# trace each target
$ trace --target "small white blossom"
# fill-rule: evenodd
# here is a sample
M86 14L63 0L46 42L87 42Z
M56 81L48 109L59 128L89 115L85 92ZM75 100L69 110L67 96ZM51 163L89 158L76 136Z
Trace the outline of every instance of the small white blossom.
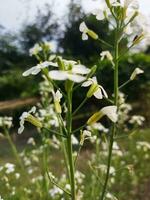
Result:
M36 75L43 69L51 65L52 66L57 67L57 64L52 62L46 61L44 62L43 62L29 69L22 74L24 77L31 75Z
M37 55L41 50L42 52L42 47L38 44L35 44L29 51L30 56L35 55Z
M53 188L49 190L49 193L52 198L54 198L58 195L62 195L63 193L63 191L59 188L56 186L53 187Z
M35 113L36 111L36 107L34 107L36 106L32 107L30 111L26 112L23 112L21 116L20 117L20 126L18 130L18 133L21 134L23 132L24 128L24 123L26 119L31 113Z
M144 71L139 68L136 68L133 72L130 77L130 80L134 80L137 76L138 75L144 73Z
M27 144L31 144L31 145L35 146L36 142L35 144L35 141L33 137L30 137L27 142Z
M73 135L71 135L72 144L74 145L78 145L79 143L79 142L75 136Z
M117 110L117 106L107 106L103 108L100 110L104 115L105 115L112 121L115 123L116 122L117 122L118 117Z
M91 97L93 95L98 99L102 99L103 97L108 98L108 96L106 92L102 86L98 84L96 77L92 77L94 78L90 78L81 85L82 87L86 87L91 86L91 88L90 88L88 94L87 92L87 96ZM90 90L91 89L91 92Z
M84 81L86 78L82 75L87 74L91 71L83 65L73 65L71 69L61 70L53 70L49 72L49 77L54 80L71 80L71 81L79 83L80 82Z
M5 166L6 170L6 174L9 174L15 171L15 165L11 163L6 163Z
M86 22L82 22L79 27L80 32L82 32L82 40L88 40L88 34L87 33L89 29L88 28L85 23Z
M135 124L139 126L142 126L145 120L146 119L142 116L138 115L136 115L132 116L132 117L129 121L130 124Z
M100 53L101 59L102 60L104 60L105 56L111 63L113 60L113 58L110 52L108 51L103 51Z

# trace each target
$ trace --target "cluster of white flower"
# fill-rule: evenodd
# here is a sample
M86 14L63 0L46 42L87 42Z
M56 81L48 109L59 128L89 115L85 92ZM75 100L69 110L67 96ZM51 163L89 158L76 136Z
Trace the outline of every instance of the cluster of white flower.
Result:
M134 124L140 126L142 126L145 120L146 119L142 116L138 115L134 115L134 117L133 115L129 121L130 124Z
M8 129L12 127L13 124L12 123L13 120L12 117L8 117L6 116L4 117L0 117L0 127L4 128L3 127L9 128Z

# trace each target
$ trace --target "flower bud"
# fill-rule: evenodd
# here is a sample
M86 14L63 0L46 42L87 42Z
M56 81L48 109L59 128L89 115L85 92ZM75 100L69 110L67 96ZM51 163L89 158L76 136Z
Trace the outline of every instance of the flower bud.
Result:
M87 34L92 38L95 40L99 39L98 38L98 35L93 31L89 29L88 28Z
M42 128L43 127L42 123L38 120L39 119L30 114L28 114L27 118L24 120L30 122L30 123L39 128Z
M99 87L98 84L94 83L95 84L92 84L88 92L87 93L87 98L88 98L92 97L94 93L98 90Z
M60 70L65 70L65 66L63 61L61 57L57 57L57 61L58 65L60 68Z
M105 115L100 111L95 113L88 119L87 124L90 125L91 125L95 123Z
M56 112L60 114L62 113L61 105L60 105L59 101L55 101L54 104Z

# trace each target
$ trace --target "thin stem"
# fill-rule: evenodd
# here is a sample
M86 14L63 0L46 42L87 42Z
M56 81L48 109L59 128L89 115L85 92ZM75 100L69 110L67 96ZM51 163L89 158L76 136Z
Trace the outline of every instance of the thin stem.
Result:
M49 178L50 182L56 186L70 196L71 196L71 193L66 190L58 184L53 180L52 179L50 176L48 171L46 170L48 178Z
M129 83L132 81L130 79L124 83L120 86L119 85L119 89L121 89Z
M86 96L83 101L81 103L76 109L73 113L72 115L74 116L82 107L86 102L88 98Z
M14 144L7 129L8 128L4 128L5 134L6 137L10 145L15 158L16 158L17 161L19 166L20 166L23 172L25 172L24 166L23 165L18 154L18 152L15 145Z
M70 87L68 93L68 94L67 98L68 96L68 108L67 123L68 138L67 138L68 154L69 167L70 171L70 180L71 190L72 200L76 200L75 184L74 167L73 153L72 144L71 136L72 132L72 92Z
M79 131L88 125L86 124L85 124L80 127L72 131L73 134Z
M113 46L105 41L99 38L98 37L98 41L102 43L110 48L113 48Z
M107 191L107 187L110 174L110 170L112 154L113 147L114 137L116 133L116 125L114 122L113 126L112 131L110 135L109 148L108 159L107 166L107 170L105 179L104 186L102 190L102 194L101 195L100 200L104 200L106 191ZM118 56L119 49L118 32L118 24L116 29L115 48L115 61L114 78L114 98L115 96L114 101L115 104L118 108L118 67L119 63Z

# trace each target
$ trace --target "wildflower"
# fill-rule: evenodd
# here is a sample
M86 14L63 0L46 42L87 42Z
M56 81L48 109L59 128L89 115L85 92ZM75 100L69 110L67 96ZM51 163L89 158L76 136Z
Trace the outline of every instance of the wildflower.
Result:
M91 30L86 26L85 22L82 22L79 27L80 32L82 32L82 40L88 40L88 35L92 38L96 40L98 39L98 36L95 32Z
M20 118L20 126L18 130L18 133L21 134L23 132L24 128L24 122L27 121L28 121L34 125L40 128L42 128L42 124L41 123L38 119L31 115L32 112L34 114L36 110L36 109L35 105L34 108L33 106L29 112L23 112L23 113Z
M4 117L0 117L0 127L4 127L11 128L13 124L12 123L12 119L13 121L12 117L8 117L6 116Z
M97 20L104 20L105 18L105 14L104 10L100 9L97 9L93 10L92 14L95 15Z
M51 65L52 66L58 67L57 66L57 64L52 62L46 61L41 63L40 63L24 72L22 75L26 77L27 76L32 75L36 75L43 69Z
M96 122L104 116L106 115L112 122L116 123L118 118L117 110L117 106L107 106L103 108L99 111L94 114L88 119L87 124L90 125L91 125Z
M53 188L49 190L49 193L52 198L54 198L58 195L62 195L63 193L63 191L59 188L56 186L53 187Z
M91 71L83 65L78 64L74 64L74 60L73 62L65 61L64 60L65 69L61 70L53 70L49 72L49 77L54 80L71 80L71 81L79 83L80 82L84 81L86 79L83 75L87 74Z
M104 60L105 56L111 63L113 60L113 58L110 52L108 51L103 51L100 53L101 59L102 60Z
M71 135L72 144L74 145L78 145L79 143L77 139L74 135Z
M87 127L89 131L90 130L96 130L100 131L104 133L106 133L110 130L106 128L100 123L96 123L92 124L92 125Z
M35 144L35 141L33 137L30 137L27 142L27 144L31 144L31 145L35 146L36 142Z
M139 68L135 68L135 69L131 75L130 78L130 80L134 80L135 79L137 75L144 73L144 71Z
M93 95L98 99L102 99L103 97L108 98L108 96L106 92L102 86L97 83L97 81L96 77L92 77L94 78L90 78L82 84L82 87L87 87L91 85L91 86L88 92L87 93L87 97L89 98Z
M130 124L135 124L139 126L142 126L144 121L145 121L145 118L143 116L137 115L136 115L132 116L132 117L129 121Z
M53 94L54 98L54 101L55 109L57 113L61 113L62 111L60 104L60 101L62 97L62 95L58 89L57 92Z
M15 171L15 165L11 163L6 163L5 166L6 170L6 174L9 174Z
M37 55L41 50L42 52L42 47L38 44L35 44L29 51L30 56L35 55Z
M81 132L80 145L83 145L85 140L89 138L90 136L91 138L91 132L87 130L83 130L85 131Z

